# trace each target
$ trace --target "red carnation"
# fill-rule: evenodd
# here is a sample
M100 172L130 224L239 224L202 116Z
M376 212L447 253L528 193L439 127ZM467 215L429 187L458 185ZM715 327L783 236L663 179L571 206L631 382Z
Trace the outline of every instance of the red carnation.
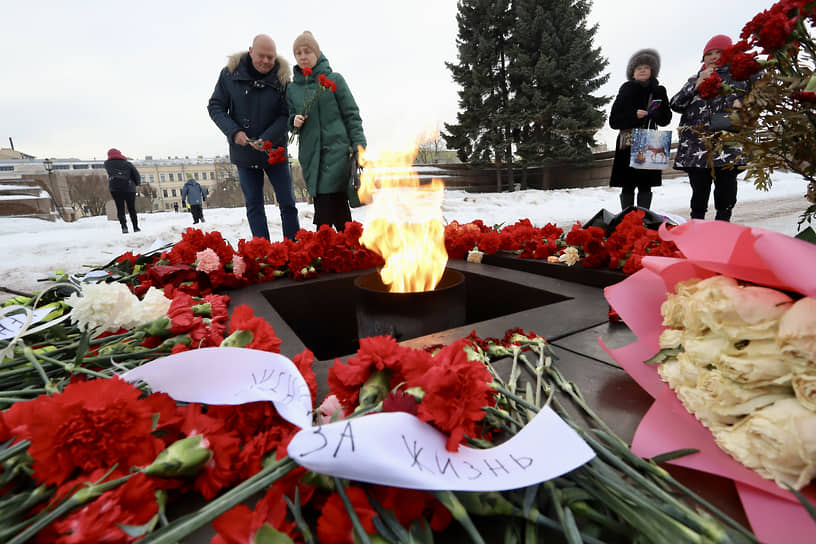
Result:
M310 392L313 403L317 396L317 385L315 372L313 371L314 356L313 352L306 348L303 352L293 357L292 361L297 367L307 384Z
M405 412L413 415L417 415L418 407L418 403L412 396L401 391L395 391L390 393L383 399L382 406L382 412Z
M271 146L268 149L268 164L275 164L287 161L286 150L284 147L279 147L272 149Z
M468 355L464 348L467 344L465 339L460 340L443 348L433 357L431 366L419 382L424 394L418 413L419 418L434 425L449 436L446 447L449 451L457 451L465 435L473 437L478 436L477 422L481 421L485 414L482 408L495 403L490 386L492 379L490 373L481 362L469 360Z
M307 77L311 76L313 74L313 70L312 68L307 66L308 67L303 67L301 70L302 74Z
M328 499L321 510L317 525L317 531L318 541L322 544L353 544L358 541L354 536L353 527L341 497L338 493L333 493ZM366 533L373 535L376 531L373 521L376 513L370 504L365 492L361 489L356 487L349 487L344 490Z
M747 80L760 71L761 65L755 60L756 54L737 53L731 58L730 71L734 80L741 81Z
M496 253L499 249L501 244L501 239L499 235L496 231L490 231L482 235L478 242L478 248L485 253L489 255Z
M812 91L797 91L792 94L792 97L803 102L813 103L816 104L816 92Z
M260 528L266 524L289 536L292 541L296 541L297 529L296 523L287 521L287 510L286 503L274 488L270 488L262 499L257 502L254 510L243 504L235 506L213 521L212 526L218 533L210 540L211 544L243 544L249 542L255 542L255 535Z
M717 96L721 90L723 81L719 74L717 72L713 72L698 86L698 92L700 97L706 99L711 99Z
M403 527L411 527L414 522L428 523L433 531L442 531L451 523L452 517L449 510L442 505L430 492L422 490L405 489L388 486L375 486L371 489L376 500L387 510L393 511L399 522Z
M400 362L400 347L391 336L377 336L360 339L360 347L356 355L348 359L347 363L342 363L339 359L335 359L333 366L329 368L328 383L331 393L335 394L345 408L350 408L357 405L360 387L366 382L373 372L381 370L396 370Z
M121 527L126 526L140 526L149 522L158 512L158 504L155 497L156 485L150 478L138 472L119 487L104 493L87 505L54 522L47 530L52 532L49 536L53 537L52 541L61 544L69 544L83 542L112 542L130 543L139 539L128 535Z
M258 401L237 405L217 405L208 407L207 416L217 419L221 422L225 430L237 432L242 441L247 441L253 436L274 428L283 422L272 401Z
M222 421L202 413L201 406L197 404L191 404L181 409L185 418L181 428L186 436L202 436L202 446L211 450L213 454L212 458L205 464L196 478L193 485L205 499L210 500L216 496L222 489L231 485L238 477L240 468L236 462L241 450L241 441L236 431L226 431Z
M195 304L191 295L179 291L173 298L167 313L167 317L171 319L170 330L175 334L183 333L189 330L193 327L195 320L201 320L193 315L192 306Z
M239 305L234 310L231 317L229 329L230 335L238 331L250 331L252 334L252 339L250 343L243 346L247 348L280 353L281 341L276 335L272 326L267 323L263 318L255 316L252 308L247 305Z
M793 29L794 21L790 19L782 13L777 12L766 20L764 25L759 30L757 40L758 44L768 52L778 49L785 45Z
M27 451L34 460L34 479L47 484L59 484L78 469L87 473L99 468L107 469L116 464L125 467L149 465L164 448L164 442L152 435L154 410L152 403L139 400L141 390L115 376L110 379L99 379L69 384L61 394L50 396L43 395L31 401L14 403L5 413L4 419L12 435L32 442Z

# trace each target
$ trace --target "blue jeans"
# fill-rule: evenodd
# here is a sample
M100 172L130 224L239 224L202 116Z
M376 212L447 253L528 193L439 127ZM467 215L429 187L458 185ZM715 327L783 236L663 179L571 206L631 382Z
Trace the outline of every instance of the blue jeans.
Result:
M265 211L263 191L264 177L265 171L271 183L279 206L284 237L294 240L296 234L299 229L298 212L296 208L288 161L256 168L246 167L237 167L240 182L246 205L246 214L253 237L261 237L269 239L269 231Z

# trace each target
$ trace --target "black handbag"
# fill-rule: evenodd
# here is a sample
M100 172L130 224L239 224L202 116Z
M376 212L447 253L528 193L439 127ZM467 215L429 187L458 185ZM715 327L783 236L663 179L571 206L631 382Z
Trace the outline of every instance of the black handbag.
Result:
M347 195L350 207L354 208L359 207L362 205L357 193L361 185L361 176L363 168L359 163L358 150L353 150L349 156L349 184L347 187Z

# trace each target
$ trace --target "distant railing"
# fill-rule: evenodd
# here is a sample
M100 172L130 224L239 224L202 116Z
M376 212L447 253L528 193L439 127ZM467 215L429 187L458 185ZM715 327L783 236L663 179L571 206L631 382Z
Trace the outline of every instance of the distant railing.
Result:
M475 168L462 163L442 164L420 164L414 165L420 179L420 183L428 183L434 178L440 178L445 184L446 188L464 190L470 192L502 192L525 188L534 189L560 189L608 185L615 151L606 151L593 155L593 160L586 164L578 164L562 163L524 168L512 167L512 184L509 178L510 169L506 166ZM685 176L685 172L671 168L663 171L663 178ZM670 164L674 159L674 150L670 158Z

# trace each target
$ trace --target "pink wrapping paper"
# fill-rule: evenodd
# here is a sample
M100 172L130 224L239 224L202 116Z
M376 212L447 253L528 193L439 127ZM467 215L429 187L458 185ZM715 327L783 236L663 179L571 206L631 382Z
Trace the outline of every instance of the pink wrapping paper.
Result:
M660 378L654 365L642 364L659 350L658 339L663 329L660 306L677 282L693 278L704 278L717 274L727 275L741 280L816 297L816 245L774 232L717 221L691 221L669 231L663 226L660 230L661 239L674 241L688 259L649 257L643 259L644 268L623 281L605 289L606 299L638 338L636 342L615 350L608 349L599 338L600 345L656 400L639 425L632 444L632 451L643 457L650 457L676 449L695 448L699 453L674 460L675 464L734 479L752 528L762 542L785 544L816 541L816 524L793 494L742 465L718 448L711 433L684 408L674 393ZM816 503L816 492L813 485L802 491L810 501Z

